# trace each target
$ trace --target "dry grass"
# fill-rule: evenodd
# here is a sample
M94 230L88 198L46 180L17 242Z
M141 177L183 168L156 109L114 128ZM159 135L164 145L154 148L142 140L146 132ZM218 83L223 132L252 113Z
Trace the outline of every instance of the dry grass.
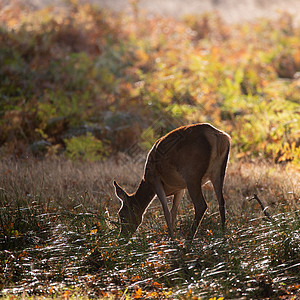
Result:
M68 295L90 297L135 297L139 295L152 298L186 297L191 289L194 295L206 297L223 295L227 298L239 298L245 295L253 298L296 294L299 288L297 284L299 225L299 174L291 169L259 162L234 162L229 165L225 186L228 215L226 239L222 238L217 203L211 187L208 183L204 189L209 208L198 233L197 239L190 245L184 239L193 218L193 209L187 195L183 201L177 225L177 240L174 244L169 241L161 207L157 200L152 203L146 215L145 222L139 229L137 236L124 246L116 228L110 221L116 219L119 202L114 195L112 182L115 178L130 192L134 191L143 172L143 162L120 156L103 162L91 163L72 162L62 159L0 161L0 289L5 296L14 293L25 295L63 296L67 288ZM266 222L259 206L253 201L248 201L256 192L265 204L270 206L270 212L275 218L274 222ZM265 295L265 285L269 289Z
M116 168L116 164L111 161L103 163L74 163L70 161L57 159L39 160L29 160L7 161L1 161L1 186L4 192L13 200L12 203L17 200L21 205L29 204L30 201L34 201L38 198L41 201L49 202L56 207L63 207L71 209L75 199L79 201L88 191L89 195L89 202L85 205L97 207L98 198L110 199L112 195L111 181L113 177L113 172Z
M110 159L103 162L90 163L74 162L62 159L0 161L1 191L6 194L9 203L21 206L31 205L34 201L44 202L45 209L60 208L71 210L81 204L95 210L99 209L99 202L110 211L111 215L115 215L119 202L115 196L112 181L117 180L129 192L134 192L143 174L143 161L135 161L123 155L116 158ZM299 208L300 186L300 174L296 170L279 165L269 164L265 162L252 161L250 162L234 162L229 164L224 188L227 208L230 215L237 216L250 212L257 215L261 214L261 209L252 202L248 201L254 194L258 194L265 205L269 206L273 213L280 212L284 206L285 210L294 210ZM204 185L204 191L210 207L211 212L217 211L217 203L211 185Z
M281 206L284 205L287 210L295 210L299 204L300 190L299 181L300 183L300 173L295 169L271 163L255 161L250 162L236 162L229 165L225 187L225 193L227 196L228 209L234 210L239 214L245 205L245 201L253 196L253 194L258 194L266 205L270 206L274 212L281 210Z

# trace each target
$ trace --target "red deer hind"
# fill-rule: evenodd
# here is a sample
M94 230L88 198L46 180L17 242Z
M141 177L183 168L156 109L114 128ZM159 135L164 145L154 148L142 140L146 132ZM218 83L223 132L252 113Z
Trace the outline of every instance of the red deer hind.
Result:
M183 126L178 128L157 140L148 154L145 166L144 175L136 192L132 194L128 194L114 181L116 193L122 204L119 214L119 218L121 222L121 234L128 236L133 234L142 222L144 213L151 202L155 195L157 195L162 205L170 237L174 240L174 229L177 212L179 204L183 196L184 189L187 188L195 209L195 215L189 238L193 239L197 232L198 227L207 209L207 205L202 192L202 185L209 180L212 182L218 202L223 230L225 227L225 206L223 194L223 185L230 147L230 136L224 132L217 129L209 124L193 124L195 125ZM173 194L173 202L171 211L169 211L166 197Z

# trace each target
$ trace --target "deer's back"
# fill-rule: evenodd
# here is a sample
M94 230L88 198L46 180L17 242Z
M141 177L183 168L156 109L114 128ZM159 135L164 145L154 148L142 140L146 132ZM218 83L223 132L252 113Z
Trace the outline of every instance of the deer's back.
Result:
M164 183L168 186L175 188L182 189L186 187L185 185L188 178L200 178L204 177L208 170L212 158L216 159L219 154L218 152L226 148L226 140L230 139L228 135L208 124L194 124L196 125L184 126L172 131L158 140L150 151L147 160L145 172L146 177L148 172L151 176L155 173L159 175Z

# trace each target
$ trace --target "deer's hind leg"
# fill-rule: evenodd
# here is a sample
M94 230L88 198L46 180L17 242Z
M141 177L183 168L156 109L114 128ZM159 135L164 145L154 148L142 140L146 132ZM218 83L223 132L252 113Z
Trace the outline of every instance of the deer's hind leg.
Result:
M203 195L202 190L201 179L198 183L198 181L196 182L188 183L187 186L188 191L193 203L195 211L195 216L191 230L189 237L189 239L193 239L195 236L197 232L198 228L207 209L207 204Z
M219 170L218 169L214 171L210 178L214 188L215 192L219 204L219 208L221 219L223 232L225 229L225 202L223 194L223 189L225 174L226 169L228 160L229 153L229 149L228 147L226 155L224 156L223 161Z
M175 226L176 218L178 210L179 205L182 199L184 194L184 190L180 190L174 194L173 202L171 212L172 226L173 230L175 230Z
M225 201L223 195L223 189L224 177L220 176L216 176L212 178L211 181L213 185L218 202L219 206L219 210L221 218L223 232L225 229Z

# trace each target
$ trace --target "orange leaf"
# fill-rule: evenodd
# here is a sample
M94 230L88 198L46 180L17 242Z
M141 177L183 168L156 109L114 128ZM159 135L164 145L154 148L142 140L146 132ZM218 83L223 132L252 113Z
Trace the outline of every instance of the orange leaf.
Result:
M142 290L139 288L135 291L135 295L134 298L139 299L137 298L142 298L143 294Z
M65 300L69 299L70 295L70 291L66 290L62 296L62 299Z
M97 233L97 229L92 229L90 233L90 235L96 234Z
M152 282L151 284L151 288L152 287L160 288L161 286L161 284L157 282Z

